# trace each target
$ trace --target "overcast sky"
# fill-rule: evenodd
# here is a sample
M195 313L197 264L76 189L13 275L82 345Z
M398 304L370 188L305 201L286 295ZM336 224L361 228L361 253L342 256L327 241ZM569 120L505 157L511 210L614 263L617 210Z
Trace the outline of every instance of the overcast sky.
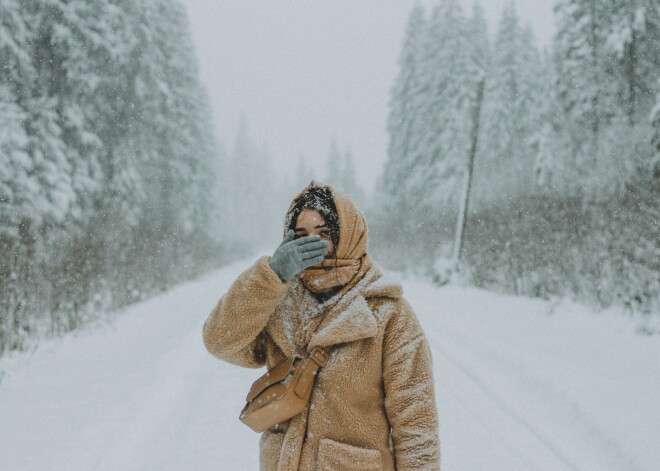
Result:
M385 130L389 93L396 76L398 58L408 15L415 0L182 0L187 7L203 82L212 104L217 137L228 149L232 145L239 120L244 115L256 144L267 146L275 165L282 172L294 172L301 154L316 170L315 178L323 180L327 172L326 158L332 137L336 137L340 148L350 147L358 173L358 181L371 191L385 159L388 139ZM482 0L492 35L504 4L514 3L523 21L531 25L539 44L548 45L554 29L552 10L553 0ZM462 0L465 12L471 11L473 2ZM424 0L423 5L435 4Z

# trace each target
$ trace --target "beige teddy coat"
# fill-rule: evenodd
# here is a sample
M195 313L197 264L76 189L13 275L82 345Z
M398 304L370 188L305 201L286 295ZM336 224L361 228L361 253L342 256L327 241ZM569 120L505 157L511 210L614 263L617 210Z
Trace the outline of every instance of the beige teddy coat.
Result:
M316 346L332 346L330 360L318 374L307 410L284 423L263 432L260 441L260 470L266 471L380 471L439 470L440 453L431 354L426 338L409 304L403 299L401 285L383 281L381 270L375 262L364 277L333 306L311 337L307 348L309 352ZM301 339L312 318L337 299L332 298L322 304L305 288L298 277L283 283L268 264L268 257L262 257L250 268L241 274L214 308L204 326L203 337L207 349L219 358L241 366L255 368L266 365L268 369L287 358L306 353ZM245 384L246 394L251 384ZM236 426L244 426L237 419Z

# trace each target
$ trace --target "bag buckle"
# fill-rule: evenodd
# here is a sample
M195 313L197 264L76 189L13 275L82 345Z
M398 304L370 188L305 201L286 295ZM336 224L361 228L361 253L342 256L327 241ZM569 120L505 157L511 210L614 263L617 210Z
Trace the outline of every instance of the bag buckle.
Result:
M324 351L321 348L317 347L310 354L310 358L321 367L325 366L328 360L328 354Z

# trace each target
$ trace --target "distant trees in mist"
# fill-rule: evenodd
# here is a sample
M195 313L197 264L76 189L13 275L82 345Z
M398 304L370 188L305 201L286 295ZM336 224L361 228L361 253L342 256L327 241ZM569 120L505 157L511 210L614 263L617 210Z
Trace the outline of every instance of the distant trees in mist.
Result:
M418 4L411 11L401 52L399 75L392 88L388 124L389 141L388 156L372 210L376 250L394 267L409 269L439 277L435 264L450 253L467 159L471 119L478 81L484 76L486 87L466 232L465 257L461 268L466 278L478 285L534 296L572 295L597 306L624 305L635 311L651 312L660 310L659 212L658 185L660 177L660 13L654 0L560 0L555 7L556 33L549 50L538 50L531 29L522 24L512 4L504 9L494 36L489 36L482 10L477 4L469 16L463 12L457 0L440 0L429 12Z
M333 138L330 144L327 159L327 171L325 179L323 182L331 185L351 198L359 209L365 210L367 203L367 197L365 191L357 182L356 171L354 163L354 157L349 147L342 152L336 138Z

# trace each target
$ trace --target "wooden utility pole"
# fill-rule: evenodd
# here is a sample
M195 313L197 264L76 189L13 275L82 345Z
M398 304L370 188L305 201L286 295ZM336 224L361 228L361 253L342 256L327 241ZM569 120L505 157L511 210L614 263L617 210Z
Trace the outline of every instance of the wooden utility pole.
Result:
M464 187L463 197L461 200L453 247L453 254L452 259L453 271L457 271L463 244L463 235L465 223L467 217L468 205L473 169L477 146L480 121L480 114L484 91L484 85L485 79L482 78L478 85L476 100L473 112L473 126L471 134L471 144L468 157Z

